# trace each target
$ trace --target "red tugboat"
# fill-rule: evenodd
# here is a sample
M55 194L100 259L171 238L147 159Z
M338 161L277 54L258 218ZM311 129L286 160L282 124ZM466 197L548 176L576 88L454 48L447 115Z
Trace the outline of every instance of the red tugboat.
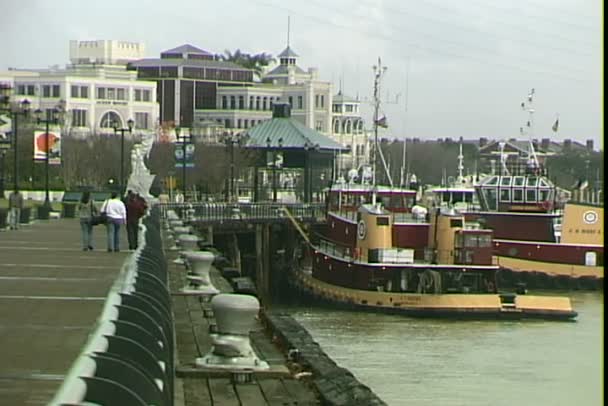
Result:
M307 244L298 257L292 280L300 290L319 299L336 304L355 308L424 317L483 318L537 318L563 320L572 320L577 316L568 297L538 296L528 295L524 292L502 293L497 285L498 266L493 264L493 235L491 230L466 223L464 215L449 209L434 209L429 212L415 204L416 191L400 188L375 186L375 176L371 185L337 184L330 188L327 199L327 221L324 231L311 240L304 234ZM376 119L379 102L376 96ZM375 127L377 147L377 123Z

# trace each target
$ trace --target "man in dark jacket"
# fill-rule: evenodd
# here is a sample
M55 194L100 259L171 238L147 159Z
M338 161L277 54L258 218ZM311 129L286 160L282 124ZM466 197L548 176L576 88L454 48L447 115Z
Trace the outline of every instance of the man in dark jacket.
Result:
M126 205L127 215L127 234L130 251L138 248L138 227L140 218L144 215L147 208L147 205L144 199L138 194L130 191L127 197Z

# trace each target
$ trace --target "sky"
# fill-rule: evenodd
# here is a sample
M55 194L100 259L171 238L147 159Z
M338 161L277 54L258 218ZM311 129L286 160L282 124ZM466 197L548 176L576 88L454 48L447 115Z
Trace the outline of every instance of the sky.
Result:
M381 111L387 118L389 128L380 130L380 136L387 138L453 139L550 138L560 142L567 138L581 142L593 139L596 149L603 145L603 0L364 0L235 0L217 1L175 0L168 2L145 0L107 0L96 2L77 0L4 0L0 17L0 71L10 68L38 68L67 64L69 57L69 40L96 40L111 39L144 42L147 57L157 57L161 51L188 43L213 53L222 53L226 50L277 55L287 46L289 21L289 44L299 56L298 65L305 70L316 66L321 79L332 82L336 94L338 90L362 101L364 120L372 123L373 67L379 63L387 68L381 80ZM525 127L529 115L519 106L533 87L535 91L532 107L535 111L531 130L523 138L519 127ZM557 134L551 128L558 117L560 122Z

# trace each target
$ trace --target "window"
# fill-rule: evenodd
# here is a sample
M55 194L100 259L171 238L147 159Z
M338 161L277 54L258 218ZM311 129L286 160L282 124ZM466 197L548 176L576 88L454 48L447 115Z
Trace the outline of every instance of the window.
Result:
M43 92L42 96L47 98L51 96L51 87L48 85L43 85Z
M337 120L335 120L334 125L334 133L340 133L340 122Z
M323 125L323 121L319 120L317 122L316 120L316 125L315 129L318 131L322 131Z
M76 109L72 109L72 126L77 127L86 127L87 125L87 110Z
M54 98L60 97L60 86L58 85L52 85L52 97L56 97Z
M33 85L27 85L27 95L35 95L35 86Z
M319 95L315 95L315 108L318 108L319 106Z
M524 200L523 189L514 189L513 192L513 202L523 202Z
M114 88L108 88L107 91L107 98L114 101L116 92Z
M104 114L101 119L100 123L100 127L103 128L113 128L114 126L121 127L122 127L122 121L120 117L117 113L110 111Z
M516 186L524 186L524 182L525 178L522 176L517 176L513 178L515 179L514 180L513 185Z
M238 108L240 109L244 109L244 96L240 95L239 98L239 104Z
M455 218L457 219L450 219L450 226L451 228L455 228L458 227L463 228L463 219L459 218Z
M254 96L250 96L249 101L249 109L253 109L254 107Z
M151 91L149 90L144 90L142 91L143 101L146 102L150 102L151 100Z
M527 181L527 185L528 187L532 187L536 186L538 182L538 178L533 176L532 177L528 177Z
M323 108L324 108L324 95L321 95L320 98L320 107Z
M293 106L293 97L291 96L288 97L288 102L290 106Z
M527 190L526 191L526 202L536 202L537 200L536 190L534 189L529 189Z
M510 202L511 200L511 193L510 189L500 189L500 201L503 202Z
M117 100L126 100L126 98L125 89L121 88L118 88L117 91Z
M144 112L136 112L135 115L135 128L142 129L148 129L149 127L149 114Z
M105 88L101 87L98 87L97 90L97 99L105 99L106 97L106 95Z
M482 235L478 235L478 246L482 248L486 248L490 247L492 242L492 238L490 234L480 234Z
M505 176L501 178L500 185L503 186L510 186L512 178L509 176Z
M346 112L353 112L353 105L349 104L347 104L346 106L345 104Z
M384 216L380 217L377 217L376 221L376 225L379 226L388 226L389 224L389 218Z
M256 110L259 110L260 108L260 96L257 96L256 99Z
M303 96L298 96L298 109L303 109Z
M236 99L234 95L233 95L231 96L230 97L230 108L232 109L236 109Z
M222 109L227 109L228 107L228 100L227 96L222 96Z
M81 86L80 91L80 97L83 98L89 98L89 94L88 90L89 90L88 86Z
M134 92L134 100L137 101L142 101L141 89L135 89Z
M262 109L265 110L267 109L267 99L268 101L267 97L264 97L263 100L263 104Z
M18 85L16 94L21 95L25 95L26 89L25 85Z
M79 96L79 86L73 85L71 87L71 97L74 98L78 98Z

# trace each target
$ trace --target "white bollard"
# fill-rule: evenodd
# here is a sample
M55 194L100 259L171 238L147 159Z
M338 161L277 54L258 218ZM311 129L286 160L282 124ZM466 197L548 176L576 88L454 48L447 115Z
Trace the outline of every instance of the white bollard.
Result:
M262 360L257 356L250 343L249 334L256 326L256 318L260 308L259 301L254 297L249 295L229 294L217 294L211 301L211 306L216 319L217 327L217 334L212 336L212 349L208 354L195 360L196 365L200 367L215 369L242 370L265 370L269 369L268 363Z

